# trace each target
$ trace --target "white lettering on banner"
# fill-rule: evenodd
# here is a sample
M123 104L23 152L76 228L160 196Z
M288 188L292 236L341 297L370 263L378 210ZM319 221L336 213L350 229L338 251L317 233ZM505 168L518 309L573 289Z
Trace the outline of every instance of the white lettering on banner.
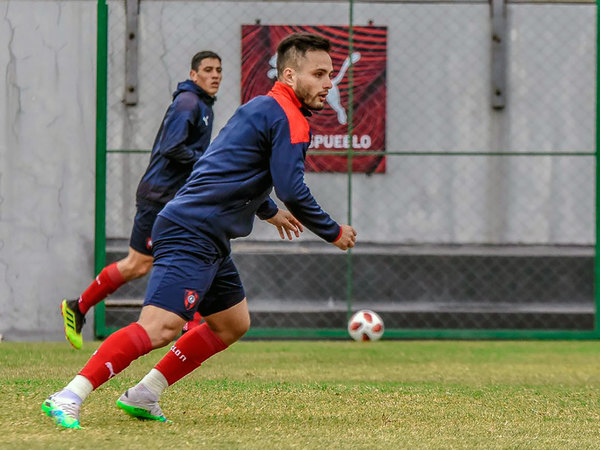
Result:
M314 134L310 146L311 149L318 149L322 148L329 149L345 149L349 148L349 139L348 135L326 135ZM370 135L352 135L352 149L370 149L372 142Z

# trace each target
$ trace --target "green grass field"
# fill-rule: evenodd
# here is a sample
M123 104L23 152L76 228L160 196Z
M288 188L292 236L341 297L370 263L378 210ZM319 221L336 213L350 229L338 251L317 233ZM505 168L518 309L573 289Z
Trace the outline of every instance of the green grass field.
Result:
M83 366L97 344L89 343L78 353L64 343L0 343L0 448L146 449L193 448L310 448L380 448L598 448L600 444L600 342L507 342L387 341L374 343L281 341L269 342L241 342L208 361L194 373L168 389L160 402L172 424L141 421L128 417L114 406L119 395L143 376L167 349L156 351L134 362L128 369L89 396L81 412L82 430L58 430L39 408L45 397L63 386Z

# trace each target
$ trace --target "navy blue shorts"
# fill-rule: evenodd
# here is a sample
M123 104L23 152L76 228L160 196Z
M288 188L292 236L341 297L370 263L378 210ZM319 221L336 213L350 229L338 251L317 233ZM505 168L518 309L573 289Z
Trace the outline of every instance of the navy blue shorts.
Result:
M153 247L152 238L152 229L160 209L143 205L138 205L130 238L129 246L140 253L151 256Z
M220 257L210 238L196 235L166 219L158 217L156 221L152 236L154 244L154 263L147 289L144 304L156 306L174 313L187 320L191 320L196 310L204 317L227 309L241 302L246 296L237 270L230 256Z

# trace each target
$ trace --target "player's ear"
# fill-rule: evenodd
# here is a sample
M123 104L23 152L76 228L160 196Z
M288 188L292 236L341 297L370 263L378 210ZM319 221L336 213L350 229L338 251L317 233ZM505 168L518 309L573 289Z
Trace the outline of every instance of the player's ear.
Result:
M295 70L294 69L290 67L285 67L282 73L281 80L281 81L291 87L295 87L296 83L296 79L297 75Z

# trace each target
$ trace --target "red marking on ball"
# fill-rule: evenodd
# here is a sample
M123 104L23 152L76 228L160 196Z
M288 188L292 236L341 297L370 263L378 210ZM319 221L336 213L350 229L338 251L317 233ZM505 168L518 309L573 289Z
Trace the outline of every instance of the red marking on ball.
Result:
M370 339L368 335L367 334L363 334L362 337L362 341L370 341Z
M377 324L373 326L372 331L377 333L381 331L382 330L382 326L381 324Z
M359 322L354 322L350 325L350 329L353 331L355 331L361 327L363 325Z
M364 313L363 314L365 319L368 323L372 323L373 322L373 318L371 314L367 312L366 312Z

